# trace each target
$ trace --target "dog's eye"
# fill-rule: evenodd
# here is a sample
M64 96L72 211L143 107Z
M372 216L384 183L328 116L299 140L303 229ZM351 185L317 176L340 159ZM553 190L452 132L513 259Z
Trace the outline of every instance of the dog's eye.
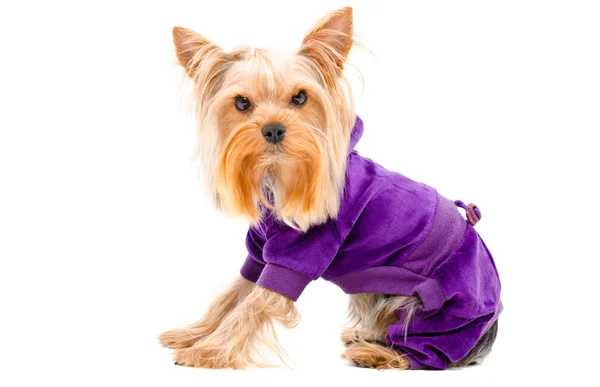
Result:
M234 104L237 110L241 112L247 112L251 107L252 106L250 100L247 98L239 95L237 96L236 96L234 100Z
M305 105L307 101L308 95L307 97L307 92L303 90L300 90L296 95L292 96L291 103L294 105L299 107Z

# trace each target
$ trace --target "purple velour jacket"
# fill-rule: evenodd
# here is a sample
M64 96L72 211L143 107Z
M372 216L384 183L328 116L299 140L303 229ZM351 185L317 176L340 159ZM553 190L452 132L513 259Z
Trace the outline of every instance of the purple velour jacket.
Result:
M460 214L454 202L438 194L435 189L384 168L353 150L363 131L363 122L358 116L351 135L345 187L338 216L305 232L294 230L268 213L258 225L249 229L246 240L248 256L241 270L242 277L286 296L295 301L311 281L322 278L337 285L347 294L376 293L408 296L419 295L423 308L411 321L405 332L400 310L395 313L400 320L388 327L387 343L409 359L412 369L445 369L449 362L456 362L466 356L497 318L502 309L499 278L490 252L471 224Z

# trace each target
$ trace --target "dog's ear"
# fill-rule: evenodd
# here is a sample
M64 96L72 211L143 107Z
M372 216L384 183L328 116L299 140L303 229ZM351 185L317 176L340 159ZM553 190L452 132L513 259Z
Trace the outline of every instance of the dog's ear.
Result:
M317 23L305 36L298 54L306 56L315 62L321 69L325 73L333 73L340 75L353 43L353 13L351 7L346 7L332 12L328 14Z
M179 26L173 27L173 39L179 64L184 67L188 75L195 80L198 68L206 65L213 66L224 62L228 59L226 53L219 47L206 38L192 30Z

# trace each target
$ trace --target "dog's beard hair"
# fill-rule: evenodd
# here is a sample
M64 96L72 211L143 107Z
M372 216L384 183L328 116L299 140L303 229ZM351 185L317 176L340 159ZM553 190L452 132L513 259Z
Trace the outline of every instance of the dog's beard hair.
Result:
M277 163L272 178L274 183L271 187L275 212L280 220L292 227L305 230L313 223L320 222L318 217L328 213L328 209L324 208L328 203L318 198L328 198L326 191L332 191L334 187L332 187L326 176L324 156L319 144L314 136L306 136L308 141L294 142L292 149L285 150L286 160ZM334 191L329 197L337 197Z
M258 222L263 215L256 204L261 203L264 207L272 210L280 220L292 227L305 230L312 224L324 220L319 217L330 216L339 205L337 187L328 172L328 152L323 149L322 141L311 132L291 125L287 129L289 136L294 136L294 141L288 144L282 143L280 149L272 152L268 148L266 142L256 134L260 129L250 125L237 130L225 144L218 170L216 186L221 207L227 212L244 215L253 223Z
M225 145L221 154L216 177L215 188L218 196L219 206L225 211L234 215L245 215L252 223L256 222L262 217L257 204L258 200L267 203L261 188L261 183L264 176L268 176L270 171L269 157L265 154L266 146L265 141L259 138L255 133L256 129L252 126L247 126L240 129L229 138Z

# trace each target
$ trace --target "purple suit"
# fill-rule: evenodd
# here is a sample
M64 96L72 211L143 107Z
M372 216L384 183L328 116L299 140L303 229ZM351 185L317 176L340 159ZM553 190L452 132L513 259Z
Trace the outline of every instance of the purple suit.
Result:
M296 300L311 281L321 278L334 283L347 293L379 293L420 297L423 308L410 322L405 341L403 324L399 321L388 326L387 342L409 360L412 369L445 369L449 363L462 359L495 321L502 309L499 278L491 254L471 224L464 219L453 202L438 194L435 189L384 168L353 150L363 131L363 121L357 117L352 133L345 188L338 216L303 233L278 222L273 216L267 214L258 226L249 228L246 243L249 255L240 272L247 279ZM401 319L401 310L396 314Z

